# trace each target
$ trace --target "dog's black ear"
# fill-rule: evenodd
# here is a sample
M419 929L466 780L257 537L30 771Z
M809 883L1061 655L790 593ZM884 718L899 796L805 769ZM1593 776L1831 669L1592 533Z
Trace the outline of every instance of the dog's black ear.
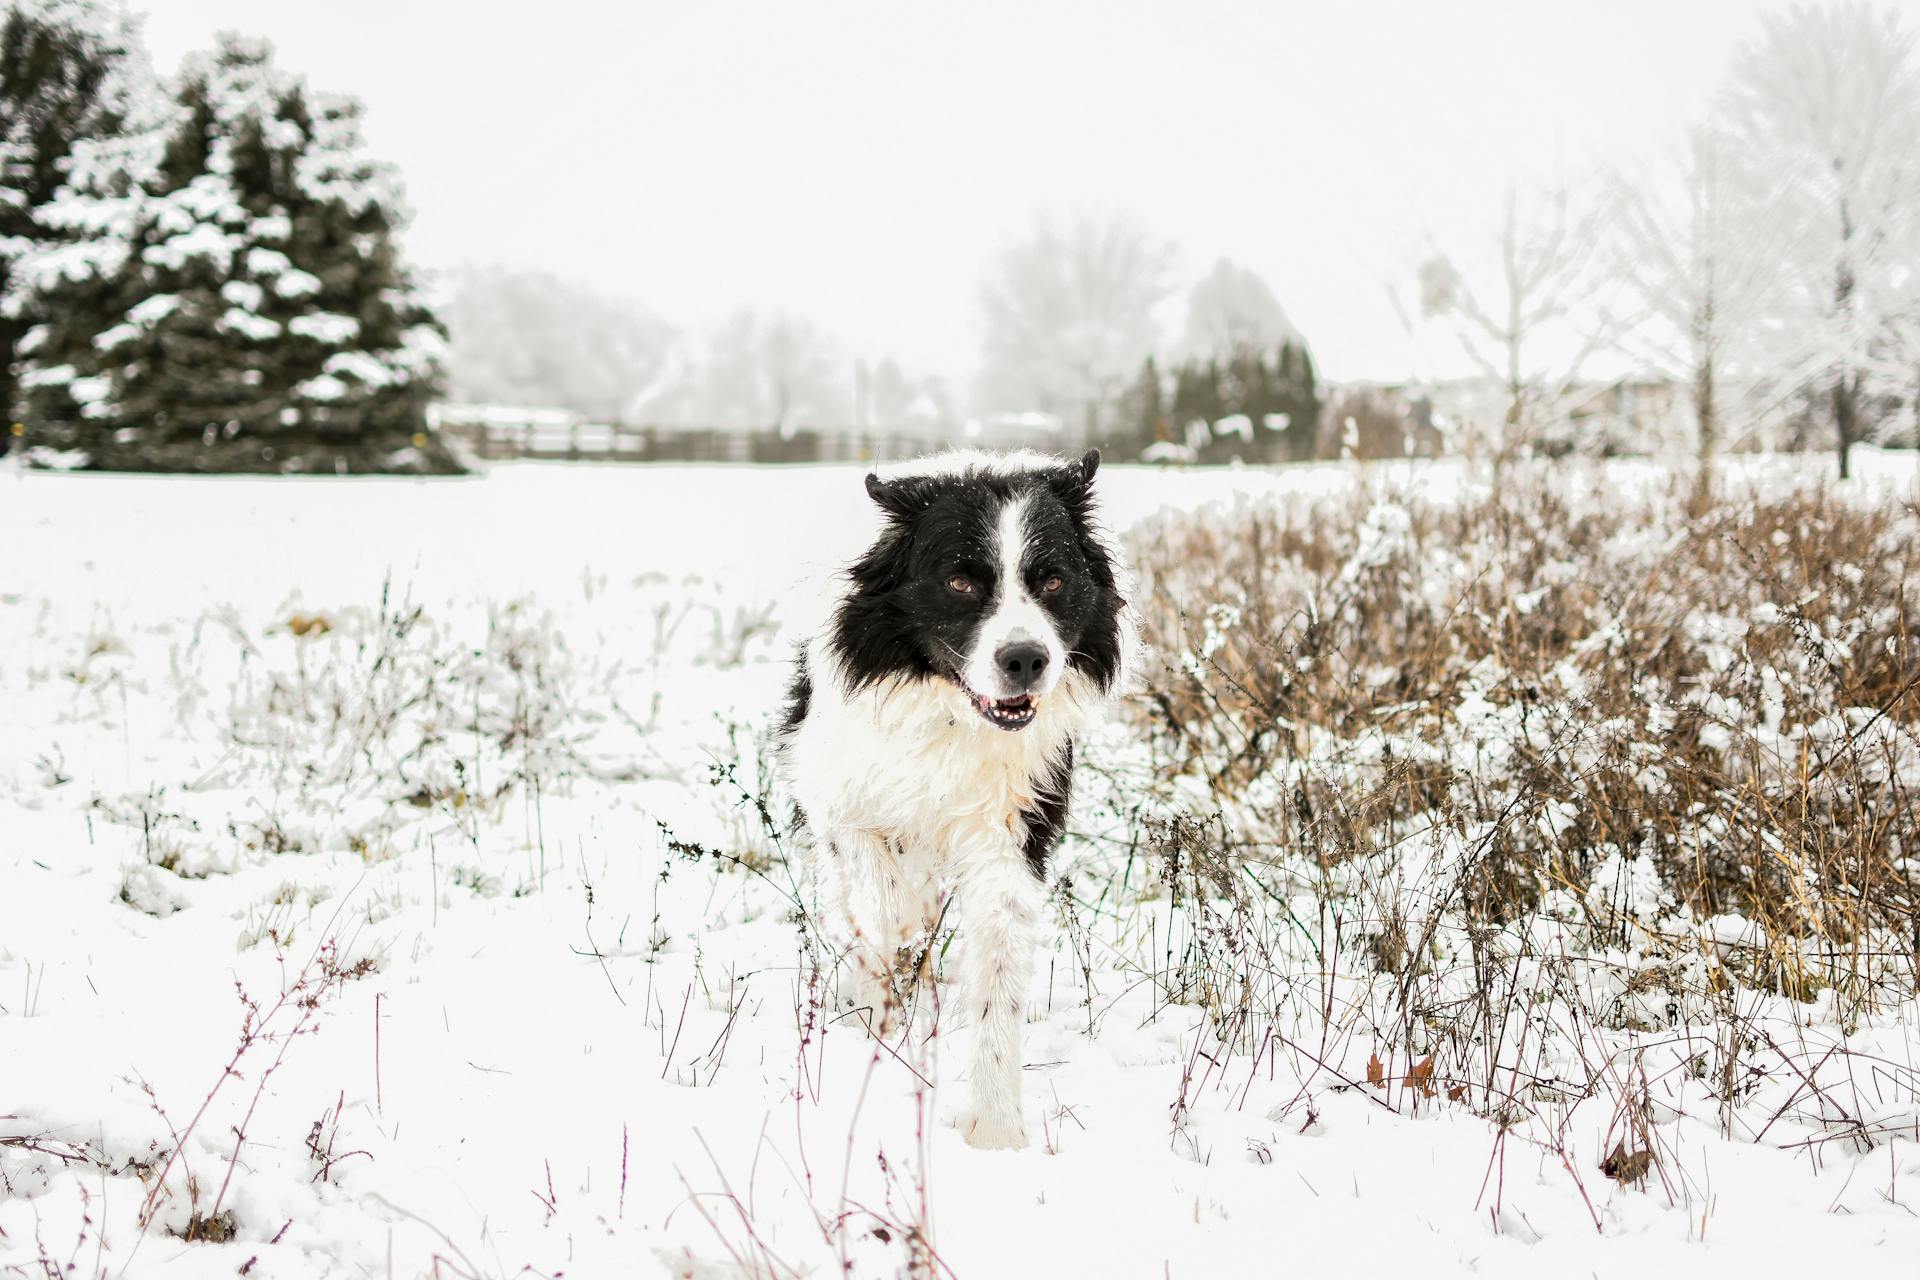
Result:
M1091 482L1101 460L1098 449L1090 449L1079 461L1066 464L1054 470L1049 478L1051 487L1069 509L1084 512L1091 500Z
M876 473L869 473L865 478L866 491L871 499L893 520L901 520L912 514L920 504L919 495L909 480L885 481Z

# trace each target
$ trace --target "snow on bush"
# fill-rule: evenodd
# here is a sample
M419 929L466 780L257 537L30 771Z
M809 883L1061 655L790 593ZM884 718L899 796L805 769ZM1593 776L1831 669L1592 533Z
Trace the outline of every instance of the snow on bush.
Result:
M1202 1005L1223 1052L1278 1055L1421 1106L1439 1099L1475 1109L1566 1161L1570 1115L1609 1110L1607 1166L1686 1198L1686 1119L1706 1120L1724 1136L1792 1145L1842 1141L1866 1149L1920 1123L1916 1080L1865 1108L1858 1095L1911 1029L1920 901L1910 855L1920 840L1920 517L1810 484L1764 493L1728 483L1704 509L1680 487L1585 489L1556 472L1523 472L1440 501L1393 489L1166 516L1133 538L1153 659L1132 725L1141 745L1131 765L1109 770L1104 822L1114 849L1071 870L1070 915L1168 999ZM1279 1111L1312 1122L1315 1092L1305 1088Z

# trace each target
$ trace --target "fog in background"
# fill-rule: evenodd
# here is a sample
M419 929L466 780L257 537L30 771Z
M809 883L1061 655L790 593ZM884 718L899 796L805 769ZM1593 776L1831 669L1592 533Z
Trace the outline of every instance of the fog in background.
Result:
M1263 277L1329 380L1402 380L1422 372L1387 287L1410 276L1426 245L1490 223L1508 184L1651 166L1673 152L1714 95L1732 52L1772 5L1730 0L1573 6L1499 3L1320 5L1237 3L922 6L745 3L705 6L554 1L537 6L397 0L166 0L146 5L145 36L162 71L227 27L264 35L313 84L363 98L370 151L398 165L414 215L407 248L422 267L530 270L629 300L644 313L619 327L739 344L741 326L804 325L844 360L895 361L909 383L931 377L962 399L974 388L983 346L981 286L1000 253L1043 218L1120 218L1171 244L1166 297L1154 314L1168 349L1182 340L1186 291L1226 256ZM644 384L668 352L639 359Z

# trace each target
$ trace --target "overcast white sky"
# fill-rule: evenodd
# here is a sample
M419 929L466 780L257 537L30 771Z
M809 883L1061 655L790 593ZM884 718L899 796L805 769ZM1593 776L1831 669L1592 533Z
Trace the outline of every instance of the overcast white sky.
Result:
M269 36L287 66L367 102L370 146L401 169L416 216L408 247L422 266L491 261L546 268L641 300L669 321L696 329L743 303L787 307L820 322L857 353L963 378L977 349L976 280L995 250L1043 209L1125 208L1179 244L1191 277L1225 254L1262 272L1333 378L1405 376L1410 359L1383 282L1407 267L1422 224L1446 229L1494 199L1509 169L1633 162L1664 147L1703 110L1735 45L1753 32L1768 0L1319 3L802 4L787 0L661 4L571 0L136 0L161 69L226 27Z

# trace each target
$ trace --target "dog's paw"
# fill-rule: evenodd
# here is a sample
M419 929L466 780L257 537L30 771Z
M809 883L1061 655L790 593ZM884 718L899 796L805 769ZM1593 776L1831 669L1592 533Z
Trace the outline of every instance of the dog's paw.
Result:
M1018 1110L1001 1108L983 1109L968 1107L956 1117L955 1125L970 1146L984 1150L1023 1150L1029 1144L1024 1121Z

